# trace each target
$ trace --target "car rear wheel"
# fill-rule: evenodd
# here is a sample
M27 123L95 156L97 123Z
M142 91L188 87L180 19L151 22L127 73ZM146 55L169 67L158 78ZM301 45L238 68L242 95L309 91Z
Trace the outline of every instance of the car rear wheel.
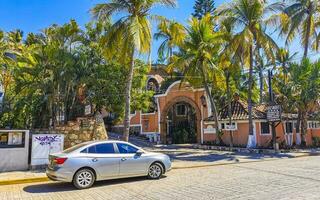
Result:
M154 163L149 167L148 174L148 178L153 179L159 179L162 175L164 170L161 164L159 163Z
M73 184L76 188L81 189L85 189L89 188L94 184L95 180L95 175L92 170L88 169L80 169L75 175L73 179Z

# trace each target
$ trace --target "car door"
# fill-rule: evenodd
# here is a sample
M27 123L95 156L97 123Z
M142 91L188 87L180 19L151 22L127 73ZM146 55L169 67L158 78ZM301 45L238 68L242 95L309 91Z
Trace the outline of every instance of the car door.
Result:
M98 144L88 147L87 152L87 154L89 158L89 162L91 162L91 165L101 177L101 179L105 179L119 176L119 169L120 159L118 155L116 154L115 149L114 143L100 143L102 144Z
M148 162L148 160L145 154L136 154L136 153L139 149L133 146L126 143L116 143L117 149L118 147L119 154L121 158L120 163L120 176L128 176L145 175L147 174Z

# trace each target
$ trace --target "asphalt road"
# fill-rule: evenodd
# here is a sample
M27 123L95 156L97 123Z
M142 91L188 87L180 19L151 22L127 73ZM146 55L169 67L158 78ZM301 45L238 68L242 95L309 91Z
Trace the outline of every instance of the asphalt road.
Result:
M237 164L233 165L188 169L174 170L170 172L162 179L154 181L143 178L136 178L117 180L105 181L97 183L93 188L86 190L77 190L67 183L52 182L3 186L0 186L0 200L23 199L44 199L48 200L53 199L87 200L94 199L112 199L119 200L123 199L127 200L142 199L238 199L244 200L251 199L275 199L279 200L286 199L291 200L308 199L320 199L320 157L316 156L312 157L308 157L289 159L282 159L263 162Z

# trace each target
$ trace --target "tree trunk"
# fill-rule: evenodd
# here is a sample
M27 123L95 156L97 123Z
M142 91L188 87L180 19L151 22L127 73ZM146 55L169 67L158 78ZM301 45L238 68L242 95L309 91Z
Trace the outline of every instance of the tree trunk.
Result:
M300 130L301 114L300 110L298 110L298 114L296 126L295 129L296 127L296 135L300 134L301 133ZM301 144L301 140L300 141L300 146ZM301 136L299 137L301 138Z
M307 58L308 54L309 44L310 33L311 25L311 15L308 16L307 27L306 35L305 38L306 36L305 40L306 38L306 43L304 47L304 53L303 57L304 59Z
M282 63L282 65L284 76L284 84L286 84L288 79L288 74L287 69L284 63Z
M263 77L263 73L262 69L259 69L259 78L260 86L259 97L260 95L259 102L260 104L263 103L263 88L264 90L263 86L264 88Z
M306 111L302 111L301 114L301 145L302 147L306 147L306 139L305 137L307 133L307 113Z
M227 71L226 78L227 93L228 99L228 109L229 125L233 124L232 123L232 112L231 99L230 82L229 83L230 79L230 73L228 72ZM232 130L229 131L230 139L230 146L232 149L233 145L233 135Z
M253 126L252 109L252 97L253 79L253 47L251 44L250 49L250 59L249 74L249 78L248 83L249 81L248 90L248 106L249 124L249 135L253 135Z
M207 80L206 75L202 69L203 82L205 87L205 90L209 98L209 99L211 106L212 113L211 113L214 118L215 124L216 133L217 137L217 143L220 144L222 140L220 136L219 124L218 119L218 113L217 108L215 104L214 100L210 91Z
M129 141L130 127L130 112L131 94L131 90L133 78L135 62L134 57L134 49L133 47L131 58L130 68L126 85L125 94L125 110L124 123L124 127L123 140L125 141Z

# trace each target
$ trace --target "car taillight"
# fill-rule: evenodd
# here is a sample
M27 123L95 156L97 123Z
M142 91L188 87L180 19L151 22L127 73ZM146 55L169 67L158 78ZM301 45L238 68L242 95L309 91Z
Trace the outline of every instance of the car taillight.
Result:
M68 158L54 158L54 163L55 163L59 165L63 164L67 159Z

